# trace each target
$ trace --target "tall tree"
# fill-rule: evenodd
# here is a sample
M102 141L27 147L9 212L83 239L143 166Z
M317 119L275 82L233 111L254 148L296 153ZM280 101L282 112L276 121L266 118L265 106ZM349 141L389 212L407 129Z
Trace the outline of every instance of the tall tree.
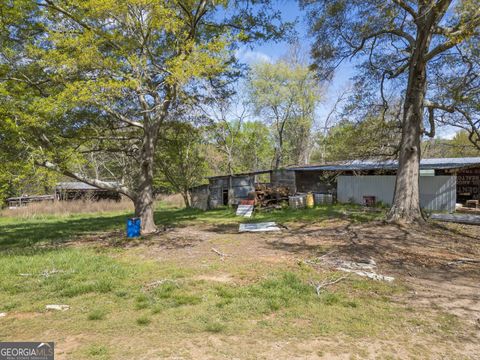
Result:
M205 158L201 153L201 144L204 140L202 130L194 127L190 122L181 122L177 121L169 123L167 128L162 131L161 137L156 152L156 174L155 179L165 184L167 188L181 194L187 208L191 208L191 202L190 189L193 187L202 183L206 174L206 168L207 164Z
M386 120L379 116L374 117L372 116L360 122L349 121L344 119L339 122L329 130L327 134L319 133L319 145L318 149L313 156L313 161L339 161L359 159L368 159L375 158L382 159L395 157L398 151L398 146L400 135L400 131L397 120ZM371 135L376 133L376 137Z
M218 78L232 72L234 46L236 42L272 38L281 34L277 12L268 12L268 1L255 2L255 7L247 1L174 0L169 2L148 0L41 0L37 1L15 0L1 0L0 65L0 101L8 103L9 113L2 113L2 120L14 121L16 129L16 138L29 151L27 158L44 167L103 189L115 190L129 197L134 203L136 216L140 217L144 234L156 231L153 213L153 183L156 147L160 132L176 104L193 100L203 80L218 84ZM121 153L129 174L128 179L117 178L113 183L94 178L86 155L93 153Z
M316 67L320 75L330 75L337 65L345 59L355 57L365 62L361 70L368 72L369 79L378 83L381 104L387 109L387 100L385 90L388 82L398 93L400 88L404 99L401 143L399 154L399 167L397 175L393 205L388 215L389 220L407 222L424 221L419 204L419 177L420 145L421 138L424 133L432 133L424 130L424 112L428 111L430 123L433 123L435 110L443 110L441 105L427 99L435 94L430 94L427 79L432 63L441 62L444 55L456 53L468 39L478 36L478 29L480 25L480 8L477 0L452 1L448 0L392 0L388 1L372 0L348 0L322 1L304 0L300 2L308 9L312 34L316 37L312 49Z
M471 157L480 157L480 151L469 139L469 132L462 130L456 133L452 139L444 139L440 138L430 139L422 143L422 152L426 158L437 158L444 157L442 158Z
M277 169L289 162L296 163L306 163L308 159L307 151L310 140L311 130L314 118L315 106L319 100L320 90L317 82L314 78L308 67L300 63L293 63L285 60L281 60L274 64L266 62L255 64L252 69L249 81L249 90L252 102L256 110L257 115L269 124L272 128L275 141L275 153L272 166Z
M438 118L441 125L444 124L461 129L461 134L468 134L468 140L480 151L480 46L478 45L480 41L480 35L467 40L458 49L456 54L447 54L442 57L443 61L439 63L434 64L434 83L437 89L435 99L436 104L441 104L443 111Z
M219 92L211 91L211 95L207 104L199 104L200 109L208 130L208 134L211 138L211 142L225 158L225 170L230 176L239 170L236 165L236 156L240 145L239 136L243 125L251 116L250 107L246 99L239 92L235 93L232 89Z
M239 140L238 152L236 155L236 162L240 172L248 172L269 169L271 165L271 160L274 153L274 146L272 137L270 133L270 129L262 122L257 120L258 121L248 121L243 123L239 135Z

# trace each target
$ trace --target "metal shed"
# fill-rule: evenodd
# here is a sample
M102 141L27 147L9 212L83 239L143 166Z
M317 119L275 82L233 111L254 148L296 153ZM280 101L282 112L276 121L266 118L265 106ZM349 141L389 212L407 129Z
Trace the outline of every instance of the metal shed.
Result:
M239 204L241 200L247 199L249 194L250 193L255 190L255 174L241 174L237 175L233 175L216 177L209 178L210 186L210 193L209 208L215 208L229 204L229 198L233 195L232 204Z
M331 164L307 166L291 168L296 172L297 187L303 191L317 191L327 185L319 183L319 179L330 173L336 182L337 198L340 202L347 202L351 199L358 203L363 203L363 196L376 196L378 200L388 204L392 203L396 172L398 168L398 162L394 160L379 161L375 160L355 160ZM455 202L465 203L468 199L480 199L480 157L471 157L467 158L444 158L422 159L420 163L420 175L431 175L429 176L420 176L420 198L421 206L427 209L453 211L455 210Z
M258 184L264 184L269 186L278 187L283 186L288 188L292 194L296 192L295 177L295 172L290 169L281 169L277 170L261 170L252 172L229 175L224 175L209 177L209 183L207 189L203 188L192 188L192 196L195 192L195 197L199 199L203 196L202 201L192 204L195 207L204 208L204 197L206 190L208 193L208 208L212 209L227 205L230 199L233 204L237 205L243 200L249 199L250 195L255 192L255 186Z

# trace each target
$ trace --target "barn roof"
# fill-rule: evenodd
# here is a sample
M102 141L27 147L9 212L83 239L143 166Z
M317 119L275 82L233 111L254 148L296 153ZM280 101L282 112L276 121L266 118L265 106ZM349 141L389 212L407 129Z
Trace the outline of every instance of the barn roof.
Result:
M351 161L347 161L335 164L302 166L303 167L292 167L291 170L302 171L316 171L320 170L327 171L351 171L374 170L396 170L398 167L398 161L394 160L379 161L375 160L353 160ZM420 169L424 170L437 169L454 169L472 166L476 165L480 165L480 157L467 157L463 158L444 158L422 159L420 163Z
M103 190L94 186L81 182L61 182L56 185L57 190ZM118 184L115 182L110 182L113 184Z

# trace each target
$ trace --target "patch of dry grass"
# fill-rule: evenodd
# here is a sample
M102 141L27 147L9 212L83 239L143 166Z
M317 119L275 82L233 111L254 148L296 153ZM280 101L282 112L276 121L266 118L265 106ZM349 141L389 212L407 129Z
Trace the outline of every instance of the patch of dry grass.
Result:
M32 203L26 206L14 209L5 209L1 211L0 216L5 217L11 217L25 219L33 219L48 216L69 216L74 214L97 213L107 213L118 212L133 211L133 204L131 200L125 198L120 201L104 200L97 201L87 200L63 201Z
M168 207L177 208L184 208L185 206L184 200L180 194L171 194L169 195L161 194L157 196L157 202L159 202Z
M53 202L49 201L33 203L26 206L14 209L4 209L0 211L0 216L8 218L31 219L49 217L66 217L77 214L117 213L120 212L134 212L134 207L132 201L124 196L121 201L105 200L96 201L92 200L58 201ZM184 200L180 194L173 194L171 195L159 195L156 201L161 207L172 208L184 208Z

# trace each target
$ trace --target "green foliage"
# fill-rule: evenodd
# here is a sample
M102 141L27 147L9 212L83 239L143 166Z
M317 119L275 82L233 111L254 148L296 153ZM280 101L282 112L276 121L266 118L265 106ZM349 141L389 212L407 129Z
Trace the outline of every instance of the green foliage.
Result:
M95 309L90 312L87 317L88 319L93 321L102 320L105 318L106 314L105 310L103 309Z
M306 163L310 144L310 134L314 116L314 110L320 95L318 84L307 66L302 64L297 60L290 61L281 60L273 64L266 62L254 64L249 80L249 92L258 116L270 126L275 142L275 167L277 168L282 165Z
M400 135L400 130L397 123L393 121L385 121L380 117L372 117L360 122L353 122L346 120L341 121L329 131L326 137L320 134L318 136L317 143L318 145L317 150L312 156L312 161L338 161L360 159L379 157L394 157L398 146Z
M145 326L150 324L151 323L151 319L149 317L145 316L142 316L136 319L136 323L141 326Z
M422 156L427 158L448 157L476 157L480 156L480 149L474 146L470 140L467 131L458 131L452 139L430 139L423 142L422 147Z
M205 0L173 2L138 0L85 0L39 2L23 0L1 1L0 26L0 148L15 157L17 162L35 163L75 178L114 180L123 185L116 188L132 198L138 197L138 193L151 188L154 147L172 109L185 104L192 105L199 95L204 82L217 82L222 79L238 76L234 51L237 43L280 37L286 28L280 23L278 14L266 11L270 8L268 1L259 1L253 9L248 4L228 1L213 2ZM224 11L227 7L236 10L231 12Z
M221 173L237 173L268 169L271 167L271 163L274 152L270 130L268 126L259 121L228 121L220 122L209 127L208 132L212 147L207 158L210 169L216 169L214 175Z
M182 194L187 198L189 189L204 182L207 170L207 163L202 152L201 144L204 137L201 129L198 129L189 123L177 122L171 122L166 129L162 132L160 141L157 148L155 161L157 170L156 183L156 188L165 188L168 190Z
M271 167L271 162L274 151L269 129L266 125L259 121L249 121L242 124L241 130L238 136L238 151L237 160L239 171L244 172L268 169Z

